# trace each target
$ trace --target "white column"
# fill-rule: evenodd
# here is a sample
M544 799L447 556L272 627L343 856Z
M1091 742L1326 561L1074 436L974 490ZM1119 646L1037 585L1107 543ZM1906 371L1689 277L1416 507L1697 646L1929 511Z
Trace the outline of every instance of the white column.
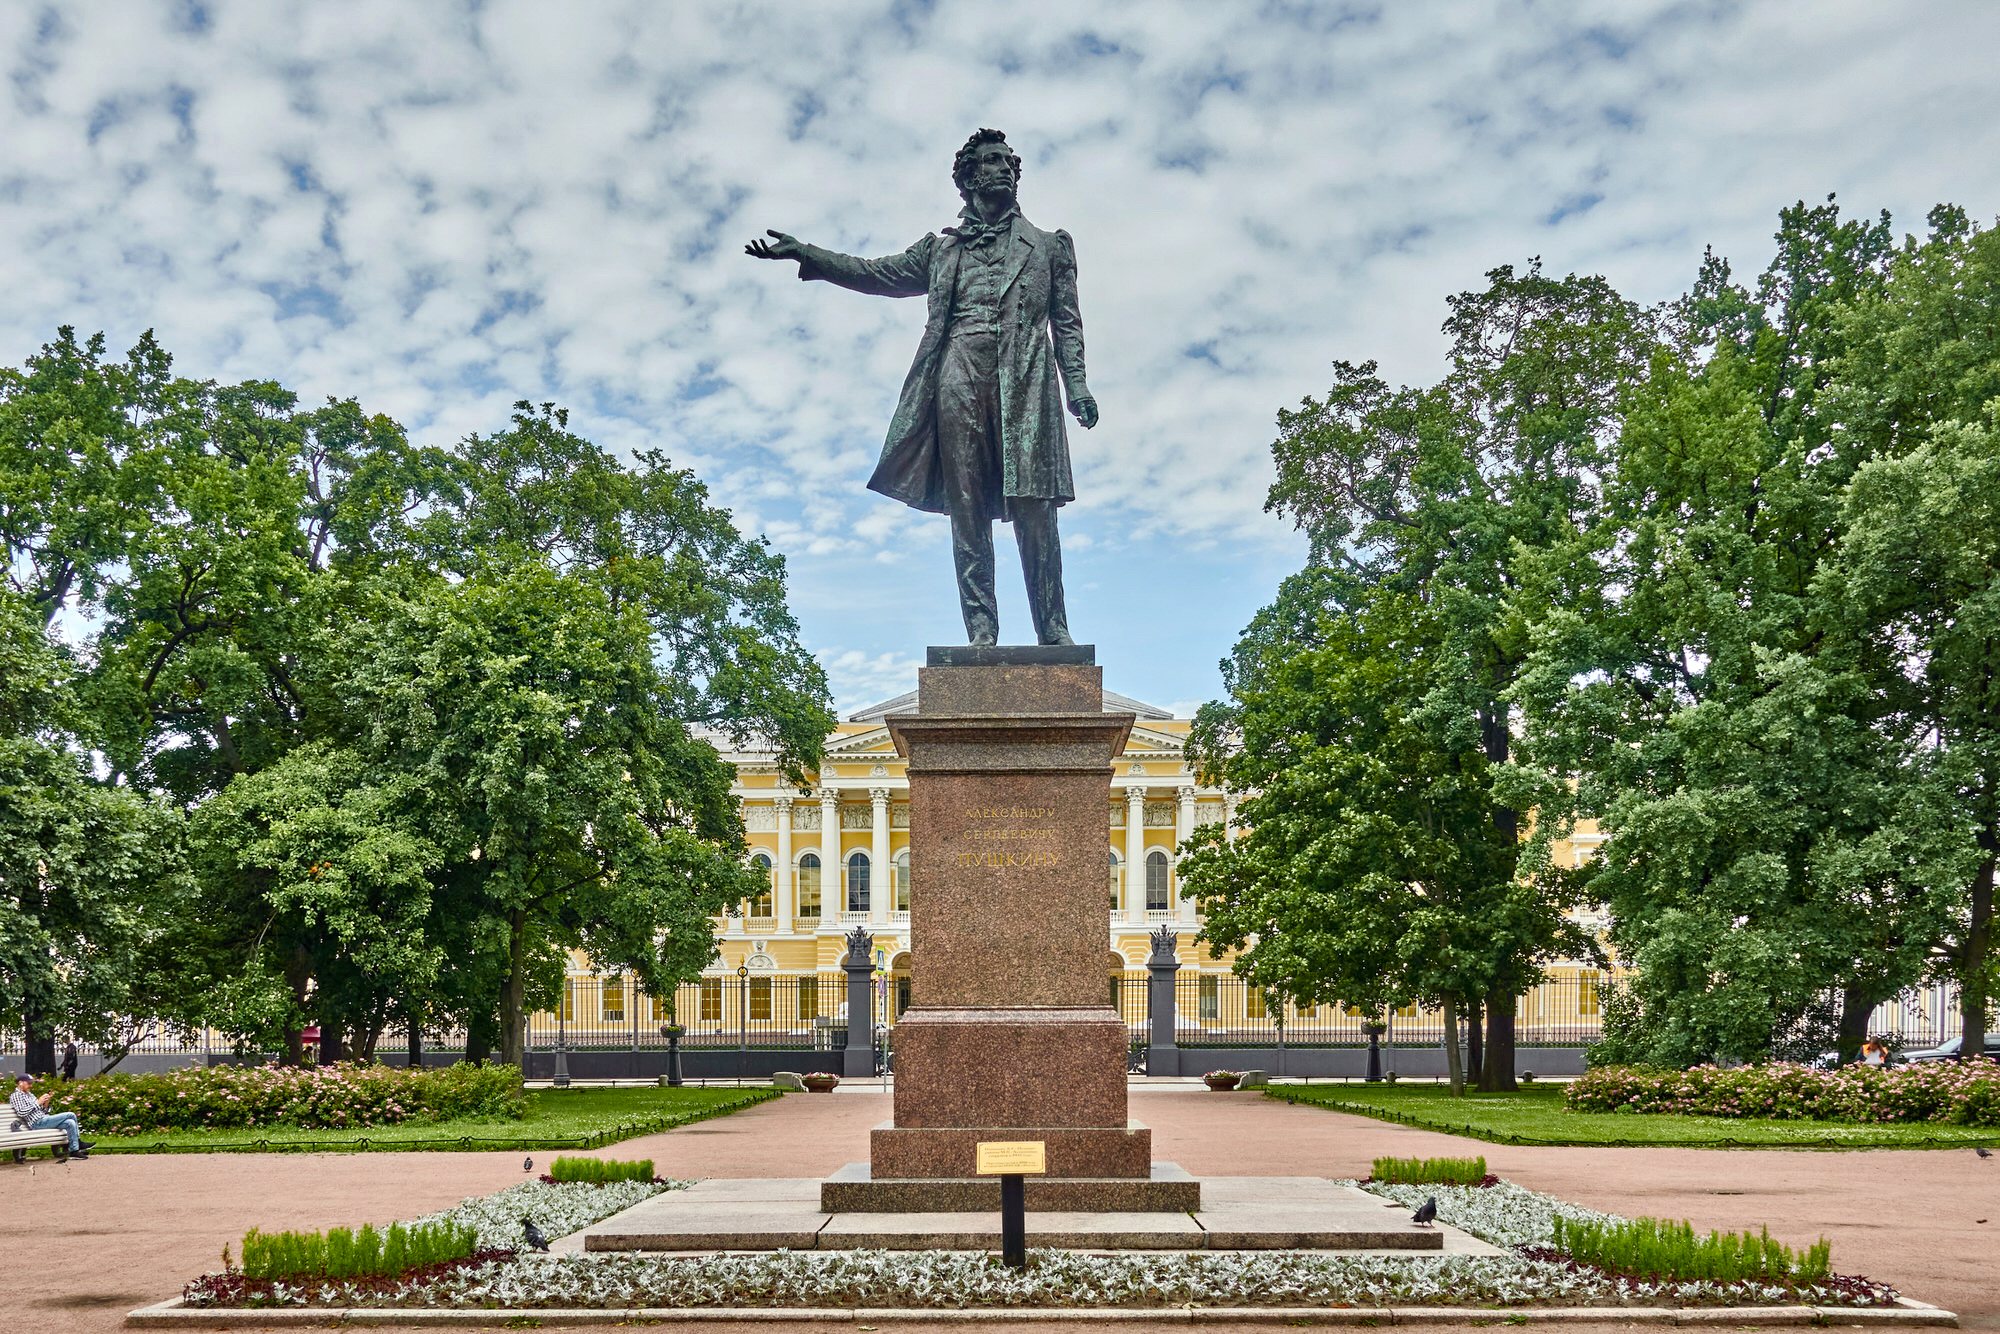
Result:
M1193 786L1182 786L1177 791L1178 802L1176 817L1176 849L1173 859L1175 875L1172 891L1175 897L1169 902L1175 920L1190 924L1194 919L1192 901L1179 899L1178 866L1181 855L1179 848L1192 834L1195 823L1197 789Z
M869 793L871 804L871 922L886 923L894 906L893 868L890 862L890 818L889 807L890 791L886 788L870 788Z
M1134 785L1126 787L1125 880L1122 908L1128 915L1127 920L1144 921L1145 889L1144 809L1146 788Z
M777 931L790 934L796 913L791 813L794 799L786 793L774 797L776 814L777 848L774 876L773 910Z
M1225 792L1224 799L1225 839L1234 839L1238 833L1236 821L1237 799L1234 794Z
M846 911L845 884L840 852L841 844L839 797L837 789L822 786L817 792L821 810L822 910L822 921L839 922L838 914Z

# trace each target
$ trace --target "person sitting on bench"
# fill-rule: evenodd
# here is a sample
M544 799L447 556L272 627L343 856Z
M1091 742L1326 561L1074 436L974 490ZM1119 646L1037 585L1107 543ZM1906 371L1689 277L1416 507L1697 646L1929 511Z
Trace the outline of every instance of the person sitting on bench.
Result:
M8 1102L23 1128L34 1130L51 1129L66 1131L69 1156L76 1159L86 1159L92 1144L81 1139L78 1119L74 1113L51 1114L47 1111L52 1094L44 1093L38 1098L31 1092L33 1076L24 1072L16 1077L16 1087Z

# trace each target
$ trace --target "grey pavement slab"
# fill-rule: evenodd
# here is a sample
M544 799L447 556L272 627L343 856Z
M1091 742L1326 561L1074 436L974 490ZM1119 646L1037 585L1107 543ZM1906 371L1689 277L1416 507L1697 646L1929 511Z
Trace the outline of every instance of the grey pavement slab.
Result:
M1210 1249L1269 1249L1442 1251L1444 1228L1415 1224L1403 1208L1386 1208L1382 1198L1323 1179L1299 1178L1210 1178L1203 1181L1203 1208L1194 1216L1207 1233Z
M1311 1177L1247 1178L1214 1177L1203 1180L1203 1208L1196 1213L1030 1212L1026 1220L1029 1245L1085 1250L1309 1250L1412 1255L1500 1254L1498 1249L1453 1228L1412 1224L1407 1210L1351 1187ZM556 1253L635 1250L689 1252L790 1249L991 1249L999 1244L999 1212L829 1213L820 1210L818 1178L707 1179L688 1189L666 1192L551 1244Z

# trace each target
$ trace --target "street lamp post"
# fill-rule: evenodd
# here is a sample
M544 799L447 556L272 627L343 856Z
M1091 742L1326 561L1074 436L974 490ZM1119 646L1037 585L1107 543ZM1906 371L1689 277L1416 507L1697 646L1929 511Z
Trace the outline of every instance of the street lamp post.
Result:
M566 1031L566 1011L569 1001L569 981L566 976L564 983L564 992L558 1007L558 1038L552 1083L555 1088L566 1088L570 1086L570 1076L567 1064Z

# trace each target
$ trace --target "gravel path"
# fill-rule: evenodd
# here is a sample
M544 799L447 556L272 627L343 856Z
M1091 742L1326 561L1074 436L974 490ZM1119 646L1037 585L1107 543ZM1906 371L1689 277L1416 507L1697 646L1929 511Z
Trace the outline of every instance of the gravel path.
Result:
M1135 1085L1131 1115L1154 1128L1155 1154L1200 1174L1365 1176L1375 1155L1428 1156L1485 1154L1493 1170L1524 1185L1609 1211L1690 1219L1698 1228L1762 1226L1795 1245L1830 1236L1837 1269L1862 1272L1959 1312L1967 1329L2000 1330L2000 1155L1984 1160L1960 1150L1832 1152L1507 1147L1242 1095L1148 1091ZM35 1171L0 1161L0 1309L37 1334L102 1334L120 1328L127 1309L169 1296L253 1224L268 1229L383 1223L419 1214L523 1179L520 1153L362 1155L113 1155L59 1168L43 1160ZM794 1095L729 1116L614 1146L600 1156L653 1159L661 1176L820 1176L867 1154L868 1130L891 1115L888 1095L864 1084L829 1095Z

